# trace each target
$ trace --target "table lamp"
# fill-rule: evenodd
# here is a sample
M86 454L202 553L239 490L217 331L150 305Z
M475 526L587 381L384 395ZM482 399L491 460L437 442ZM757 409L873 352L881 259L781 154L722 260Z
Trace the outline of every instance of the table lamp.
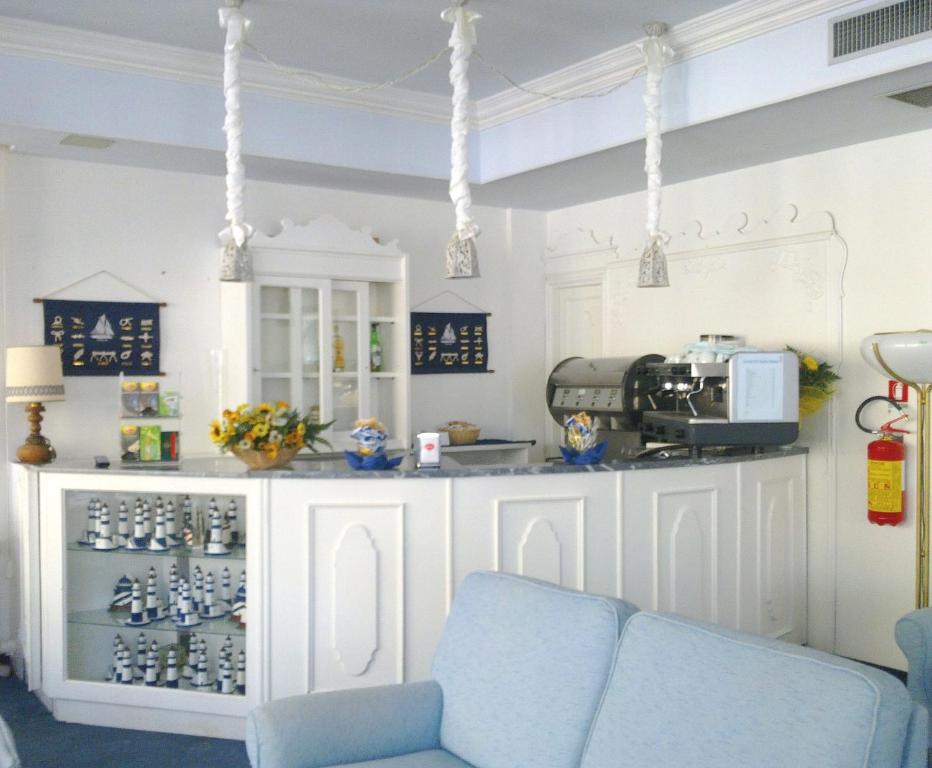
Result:
M19 462L30 464L41 464L51 462L55 457L55 453L49 442L41 433L42 413L45 409L42 402L65 400L61 357L59 346L25 346L8 348L6 356L6 402L11 403L26 403L27 418L31 426L31 433L17 451Z
M922 329L909 332L878 333L864 339L861 344L861 353L868 364L883 375L905 384L915 390L918 399L916 520L917 544L916 566L917 570L916 589L916 608L923 608L929 606L929 534L930 490L928 460L930 437L929 405L932 388L932 330Z

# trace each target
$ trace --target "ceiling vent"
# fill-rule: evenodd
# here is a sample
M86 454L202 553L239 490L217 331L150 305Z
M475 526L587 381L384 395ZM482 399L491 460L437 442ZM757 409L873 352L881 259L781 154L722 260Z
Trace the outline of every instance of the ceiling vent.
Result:
M103 150L108 148L114 144L114 140L101 137L74 134L70 134L59 140L61 145Z
M896 100L918 107L925 109L932 109L932 85L925 85L897 93L887 94L889 98Z
M900 2L886 3L855 13L830 19L830 65L879 50L908 43L932 35L932 0L904 0Z

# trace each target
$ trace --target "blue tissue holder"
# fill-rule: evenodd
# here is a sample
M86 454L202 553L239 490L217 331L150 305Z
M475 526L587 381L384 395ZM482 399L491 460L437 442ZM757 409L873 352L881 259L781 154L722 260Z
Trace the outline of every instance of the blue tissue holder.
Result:
M601 462L607 449L607 442L603 441L581 453L573 449L562 446L559 447L565 463L569 464L580 465L596 464Z

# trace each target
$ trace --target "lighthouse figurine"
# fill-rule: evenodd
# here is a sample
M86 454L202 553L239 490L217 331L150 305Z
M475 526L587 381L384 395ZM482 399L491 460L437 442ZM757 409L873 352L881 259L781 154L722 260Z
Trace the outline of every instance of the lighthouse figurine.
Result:
M169 577L168 610L169 616L173 618L177 615L178 603L178 570L176 565L173 561L170 568Z
M220 600L223 606L224 612L229 612L232 606L231 597L231 575L228 567L225 566L221 574L221 585Z
M204 550L204 554L218 556L230 554L230 551L223 541L223 534L221 514L215 503L212 499L212 507L210 513L210 527L209 540L205 543Z
M146 598L146 617L151 621L157 621L163 619L165 615L164 607L158 595L157 588L157 574L154 567L150 567L148 574Z
M219 618L225 615L226 612L222 605L215 602L214 589L214 578L212 572L209 571L206 575L204 588L203 601L200 607L200 614L202 618L209 619Z
M145 550L148 543L148 538L145 531L144 515L142 505L138 500L134 512L134 524L133 535L128 538L125 545L125 548L132 551Z
M168 651L167 658L165 681L165 687L176 689L179 687L179 675L177 665L177 653L175 647L171 646Z
M97 524L97 498L91 498L88 504L87 511L87 526L84 537L77 542L80 544L93 546L96 540Z
M166 541L169 547L179 547L182 543L177 536L176 515L175 505L170 498L165 505L165 527Z
M131 658L131 651L129 647L123 646L121 666L120 683L129 685L133 684L134 678L134 673Z
M222 662L221 677L221 681L219 691L222 694L233 694L235 691L231 660L227 659Z
M116 634L113 640L112 647L112 654L111 665L107 672L106 681L119 682L122 665L122 659L123 643L121 635Z
M118 520L117 533L115 541L119 547L125 547L129 536L128 509L126 502L121 499L118 509Z
M145 673L145 685L151 687L157 686L159 682L159 665L157 644L154 640L147 654Z
M237 660L236 685L236 694L245 695L246 691L246 658L244 650L240 650Z
M201 621L193 605L191 594L191 588L189 583L182 580L180 583L180 596L177 613L174 620L177 626L181 628L200 625Z
M142 508L144 528L145 535L148 537L152 535L153 531L153 523L152 519L151 506L147 498L142 503Z
M113 597L110 604L109 611L129 611L131 607L132 593L132 582L128 575L124 574L117 582L113 590Z
M238 510L235 499L230 499L228 505L226 514L227 528L229 532L229 543L235 546L240 543L240 538L237 515Z
M195 565L193 573L192 602L193 611L199 611L201 605L203 601L204 583L204 575L199 565Z
M166 537L166 525L164 508L159 500L156 506L156 514L154 534L150 538L147 545L148 551L167 551L169 548Z
M147 640L144 633L140 633L137 638L136 647L136 668L134 671L134 679L140 680L144 678L144 674L147 655Z
M240 628L245 628L246 624L246 572L241 572L239 584L230 613L230 618L240 626Z
M198 656L197 665L194 678L192 685L198 688L209 688L211 684L208 672L207 659L206 653L202 651Z
M187 680L192 680L194 676L194 669L196 662L199 646L199 639L196 633L192 632L189 638L185 664L182 666L181 676Z
M119 548L114 540L112 532L110 514L108 505L104 504L100 508L99 527L95 539L94 548L98 550L111 550Z
M130 618L122 622L128 626L143 626L150 623L143 606L142 587L138 580L134 579L132 583Z

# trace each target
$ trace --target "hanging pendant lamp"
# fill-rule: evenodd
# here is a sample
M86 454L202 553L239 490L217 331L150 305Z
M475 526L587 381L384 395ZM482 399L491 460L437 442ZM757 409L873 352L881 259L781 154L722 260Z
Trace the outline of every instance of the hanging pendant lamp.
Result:
M248 241L254 230L245 220L244 199L245 170L242 158L242 145L243 127L240 100L241 88L239 66L243 43L251 22L243 16L241 10L242 0L226 0L226 6L219 9L220 26L227 31L224 49L224 64L223 87L226 113L223 128L227 140L226 159L226 197L228 226L218 234L222 244L220 278L224 281L244 282L252 279L251 261L248 251Z
M646 75L645 90L643 98L646 110L646 134L645 171L647 175L647 243L640 260L638 276L638 287L669 287L669 282L666 258L663 250L664 238L660 228L662 176L661 171L662 141L661 136L661 89L665 60L672 56L672 50L661 40L667 29L667 25L661 22L653 22L643 26L648 38L641 46L646 62Z
M456 0L452 6L442 13L442 19L453 25L449 45L452 50L449 79L453 88L451 130L451 173L449 191L456 212L456 230L448 244L446 254L446 278L479 277L476 244L479 228L473 220L471 209L472 203L468 175L469 91L468 68L472 50L476 43L476 33L474 23L481 15L465 10L465 0Z

